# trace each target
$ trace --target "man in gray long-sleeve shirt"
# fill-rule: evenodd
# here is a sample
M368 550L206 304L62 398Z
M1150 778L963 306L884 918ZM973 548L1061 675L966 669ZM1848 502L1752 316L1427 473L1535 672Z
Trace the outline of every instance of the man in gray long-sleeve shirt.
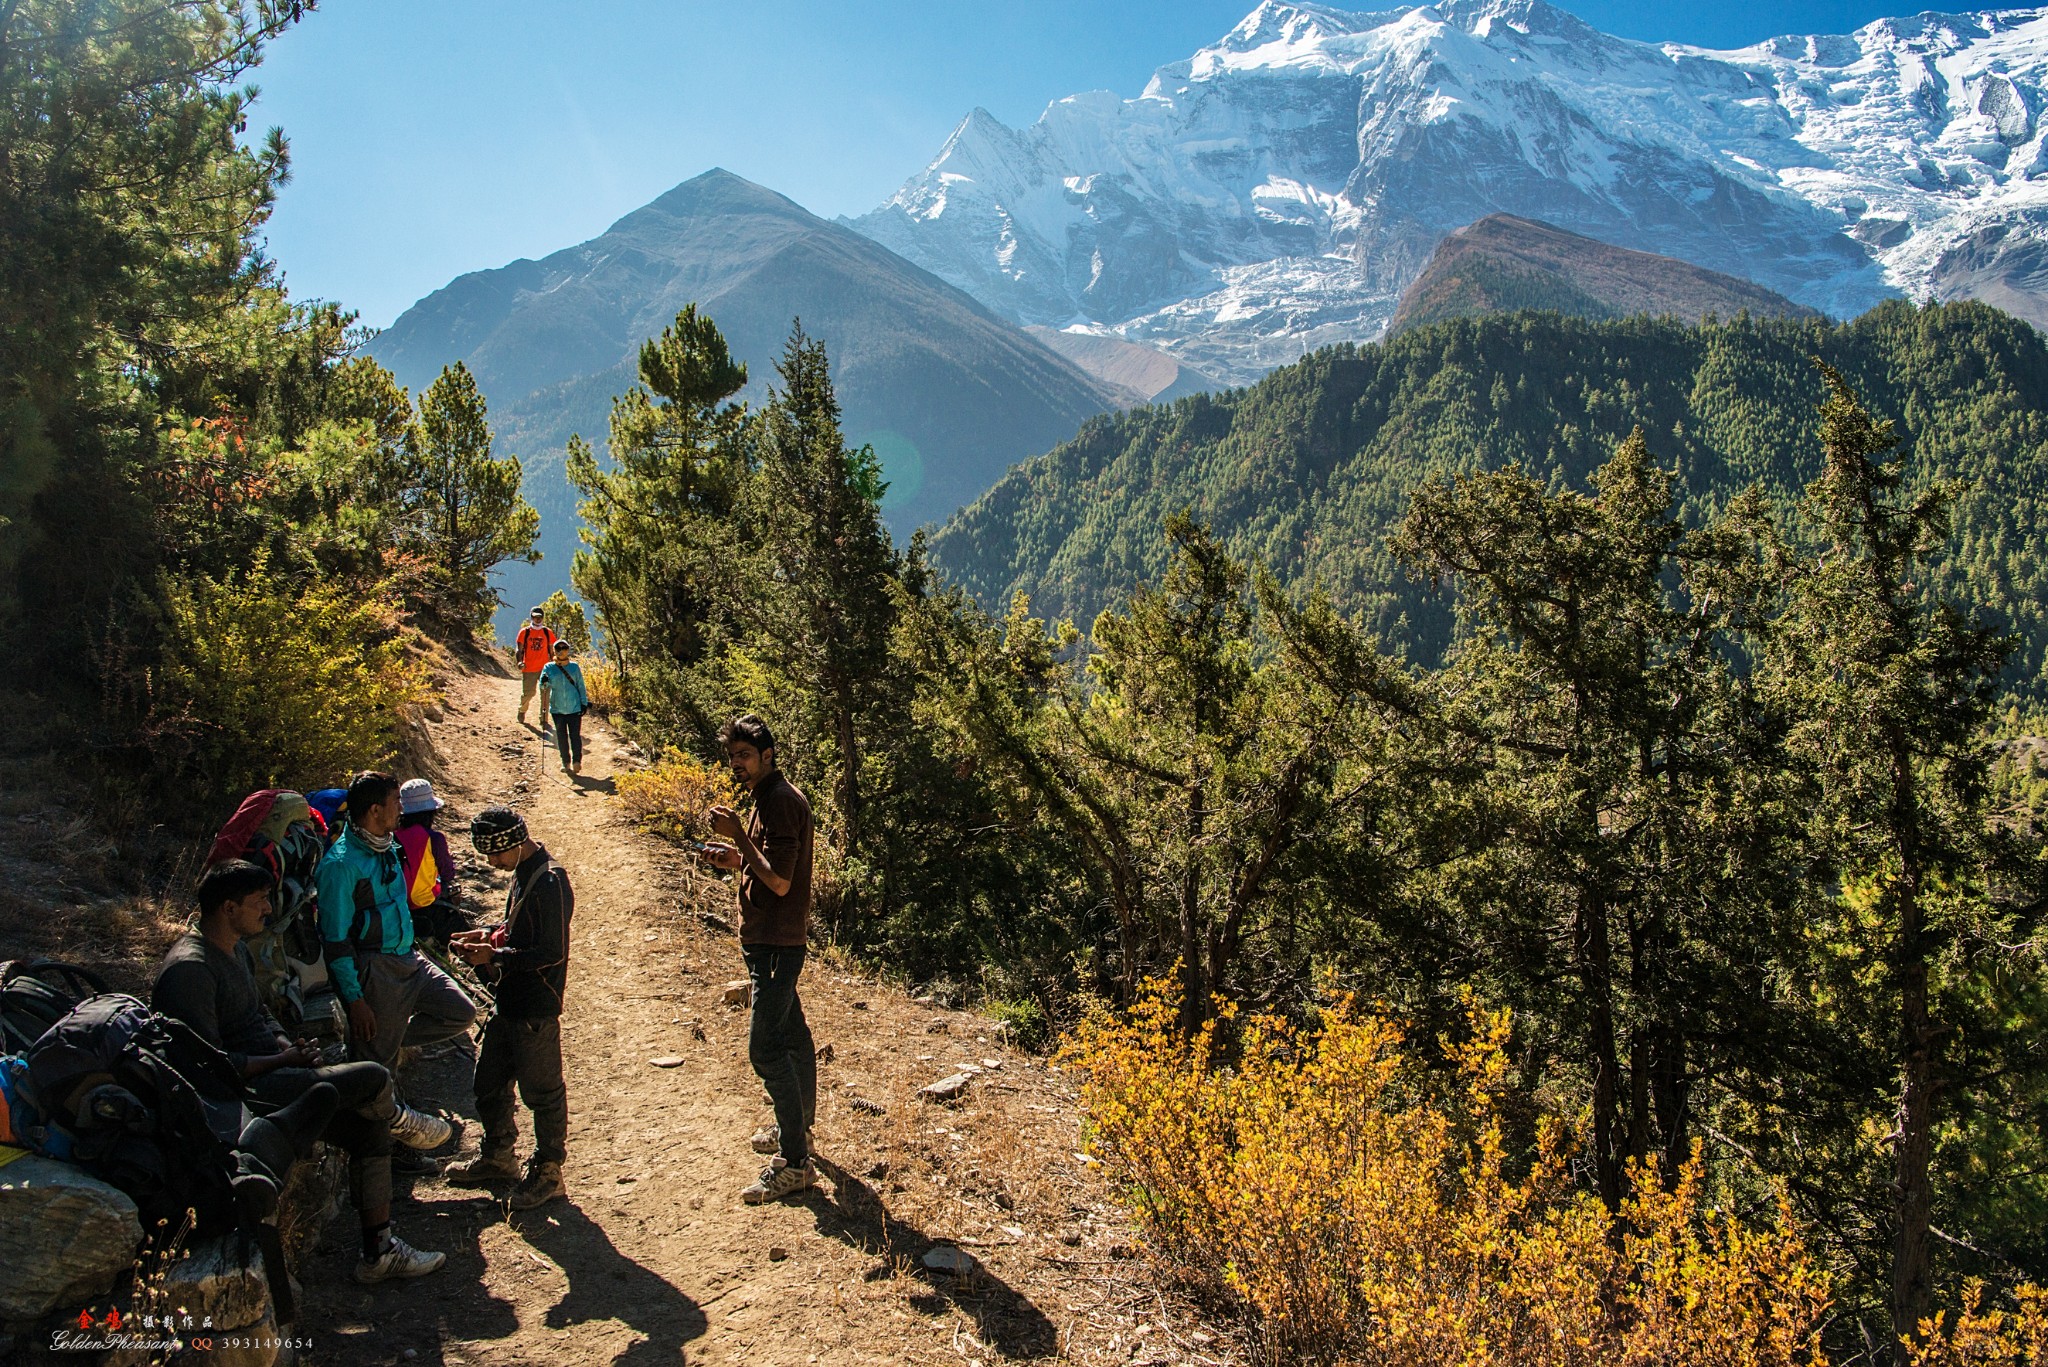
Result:
M165 955L151 990L152 1010L181 1021L231 1057L254 1101L274 1107L288 1104L319 1082L329 1083L340 1093L341 1106L322 1138L349 1152L352 1182L362 1225L362 1256L354 1272L359 1283L425 1275L444 1265L445 1253L414 1250L390 1231L392 1122L395 1112L389 1072L380 1064L368 1061L321 1067L313 1047L290 1041L262 1007L245 939L263 930L275 882L269 871L246 861L230 861L210 868L199 882L200 917L196 928L178 939Z

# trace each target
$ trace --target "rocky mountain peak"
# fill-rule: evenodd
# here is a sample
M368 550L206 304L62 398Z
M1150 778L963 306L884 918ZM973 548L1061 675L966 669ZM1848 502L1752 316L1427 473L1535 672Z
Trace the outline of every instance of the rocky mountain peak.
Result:
M1018 322L1060 328L1079 326L1156 347L1226 383L1243 383L1317 345L1380 336L1401 296L1447 233L1494 213L1511 213L1610 244L1741 277L1836 317L1856 314L1886 296L1986 298L2048 320L2040 285L2048 238L2048 9L1882 19L1851 35L1790 36L1732 52L1634 42L1603 34L1545 0L1454 0L1362 14L1289 0L1265 0L1217 42L1160 70L1136 99L1096 93L1053 102L1034 125L1012 130L980 112L891 201L852 225Z

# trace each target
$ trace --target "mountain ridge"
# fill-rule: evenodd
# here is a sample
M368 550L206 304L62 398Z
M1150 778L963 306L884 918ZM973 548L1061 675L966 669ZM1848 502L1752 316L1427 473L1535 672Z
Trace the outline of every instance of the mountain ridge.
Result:
M1674 258L1629 250L1514 215L1494 214L1459 229L1440 242L1426 267L1404 292L1387 329L1390 336L1427 323L1534 307L1597 320L1639 314L1670 315L1695 324L1708 315L1731 316L1743 312L1782 317L1819 317L1819 313L1745 279L1696 267Z
M510 567L500 582L519 603L561 585L576 542L575 496L561 475L560 449L572 431L602 444L611 397L635 383L637 349L691 302L712 317L749 371L748 399L764 396L794 318L827 347L850 441L873 443L891 486L884 509L898 533L941 519L978 494L1014 462L1069 437L1084 419L1119 403L1119 395L962 293L886 248L729 172L715 169L680 184L590 240L540 258L462 276L417 303L369 344L369 353L417 390L453 360L469 365L488 400L501 451L528 460L528 496L542 512L545 567Z
M1986 297L2039 324L2048 317L2048 9L1883 18L1849 35L1787 36L1731 51L1617 39L1540 0L1460 0L1367 13L1266 0L1214 44L1158 70L1137 97L1092 91L1052 101L1034 124L1013 130L980 109L964 118L929 165L853 225L1022 324L1088 327L1157 346L1227 383L1240 384L1322 345L1376 338L1439 241L1456 228L1498 211L1746 279L1835 317L1855 316L1885 297Z
M1314 585L1396 648L1430 659L1455 630L1444 600L1403 574L1386 541L1417 484L1519 462L1537 476L1579 487L1638 425L1659 465L1680 473L1680 516L1694 519L1755 484L1785 507L1820 469L1816 355L1840 369L1878 417L1896 417L1913 481L1960 480L1953 549L1931 580L1941 592L1981 604L2025 638L2008 678L2033 689L2048 658L2048 569L2031 491L2048 484L2048 339L2025 322L1979 303L1915 306L1893 300L1851 322L1743 316L1699 326L1641 315L1607 322L1528 312L1441 321L1371 345L1328 347L1245 388L1094 418L1070 441L1017 467L933 536L930 559L940 574L998 614L1021 592L1036 616L1087 622L1163 571L1165 518L1184 509L1212 527L1234 554L1256 559L1296 590Z

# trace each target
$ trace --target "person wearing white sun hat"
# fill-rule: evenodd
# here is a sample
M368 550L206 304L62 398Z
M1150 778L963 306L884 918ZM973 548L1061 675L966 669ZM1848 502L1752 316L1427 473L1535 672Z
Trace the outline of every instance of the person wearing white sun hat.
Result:
M444 942L456 931L469 928L469 918L460 911L456 865L445 835L436 828L436 817L444 805L426 778L412 778L400 786L400 820L395 836L400 849L406 891L417 937Z

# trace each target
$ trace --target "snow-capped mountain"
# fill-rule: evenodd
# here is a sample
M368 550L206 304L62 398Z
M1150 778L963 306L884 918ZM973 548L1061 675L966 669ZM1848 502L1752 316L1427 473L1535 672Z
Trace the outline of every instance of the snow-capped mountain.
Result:
M1885 296L1981 297L2048 324L2048 8L1879 20L1849 36L1785 37L1734 52L1618 40L1539 0L1462 0L1369 14L1266 0L1218 43L1159 71L1135 100L1099 91L1056 100L1032 127L1014 131L980 109L966 117L928 168L853 226L1018 322L1112 334L1156 345L1209 374L1240 383L1326 342L1373 338L1444 235L1494 211L1751 279L1833 315L1853 315Z

